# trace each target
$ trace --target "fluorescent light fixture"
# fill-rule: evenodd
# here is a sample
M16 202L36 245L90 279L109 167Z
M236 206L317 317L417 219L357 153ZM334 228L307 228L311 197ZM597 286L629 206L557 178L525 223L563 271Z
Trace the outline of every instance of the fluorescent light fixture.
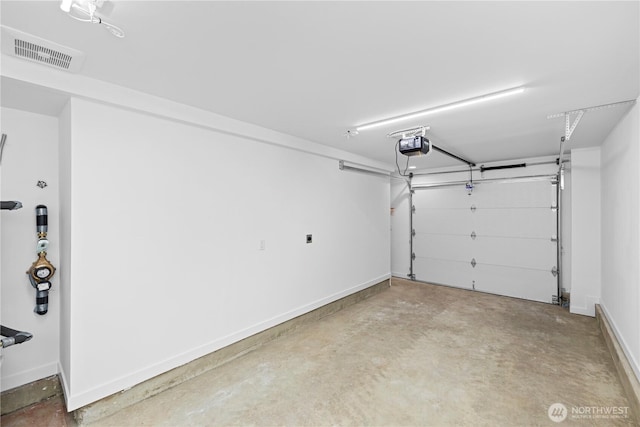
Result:
M519 87L513 88L492 93L455 102L434 107L416 112L410 113L360 125L356 127L356 131L361 131L391 124L436 113L450 110L455 108L467 106L483 102L497 99L517 94L523 93L525 89L524 85Z
M409 166L408 169L416 169L416 166Z

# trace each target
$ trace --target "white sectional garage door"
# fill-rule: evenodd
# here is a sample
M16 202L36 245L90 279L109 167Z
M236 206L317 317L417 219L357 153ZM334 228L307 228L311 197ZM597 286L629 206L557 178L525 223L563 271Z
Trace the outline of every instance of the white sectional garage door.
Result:
M470 196L462 186L416 189L412 199L415 207L413 222L415 233L413 242L415 279L421 281L452 286L537 301L551 303L557 292L557 277L554 271L557 263L556 218L556 187L550 179L539 181L520 181L478 184Z

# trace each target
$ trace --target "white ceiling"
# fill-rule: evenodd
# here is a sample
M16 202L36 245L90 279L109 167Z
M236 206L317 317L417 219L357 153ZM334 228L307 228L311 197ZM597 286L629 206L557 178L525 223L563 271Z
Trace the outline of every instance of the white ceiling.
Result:
M86 52L87 58L81 74L163 97L393 164L395 141L386 138L387 132L422 124L431 126L428 136L435 144L478 163L557 154L564 127L563 118L547 119L548 114L637 98L640 78L640 13L638 1L568 2L371 2L111 1L107 19L127 31L124 39L115 38L101 27L72 20L60 10L58 1L1 1L1 24ZM363 132L348 140L343 133L360 124L521 85L528 87L523 94ZM599 145L629 106L587 112L571 139L572 148ZM64 98L3 79L2 105L51 114ZM411 161L421 167L436 167L459 164L440 153Z

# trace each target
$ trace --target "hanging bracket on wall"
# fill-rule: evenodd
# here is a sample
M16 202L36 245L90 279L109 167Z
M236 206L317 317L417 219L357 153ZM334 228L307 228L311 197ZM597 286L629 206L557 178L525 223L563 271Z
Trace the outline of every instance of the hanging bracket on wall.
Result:
M0 206L2 210L15 210L19 209L23 207L22 203L19 201L0 201Z
M16 344L20 344L24 342L29 341L33 336L31 333L17 330L0 325L0 347L5 348Z

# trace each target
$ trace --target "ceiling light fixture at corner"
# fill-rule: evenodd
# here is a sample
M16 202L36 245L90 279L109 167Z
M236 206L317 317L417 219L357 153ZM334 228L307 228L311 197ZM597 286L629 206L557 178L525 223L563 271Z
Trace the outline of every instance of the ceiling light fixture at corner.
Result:
M450 110L455 108L462 107L493 100L521 93L525 91L525 86L521 86L491 93L446 104L415 112L410 113L381 120L360 125L356 127L357 132L399 122L432 114Z
M125 34L121 28L105 21L100 16L96 14L97 9L103 6L106 0L61 0L60 9L68 14L72 18L82 22L87 22L95 24L102 24L110 33L119 38L124 38Z
M69 13L70 13L73 2L73 0L62 0L60 7L64 12Z
M344 135L347 139L349 139L358 135L359 133L358 131L354 130L347 130Z

